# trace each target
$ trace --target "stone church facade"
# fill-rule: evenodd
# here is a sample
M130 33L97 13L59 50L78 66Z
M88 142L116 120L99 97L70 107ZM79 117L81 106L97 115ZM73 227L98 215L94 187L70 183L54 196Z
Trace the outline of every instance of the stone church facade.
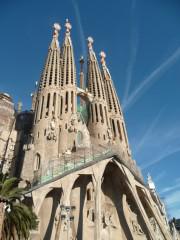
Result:
M84 60L81 56L80 63L80 72L77 84L76 69L73 46L71 38L71 23L66 19L65 28L65 34L63 42L59 43L60 24L54 24L53 36L38 86L32 96L32 109L28 111L14 110L14 105L10 96L4 93L0 94L0 162L1 171L7 172L11 175L23 178L22 184L28 188L25 199L33 208L38 217L38 230L31 232L31 239L38 240L71 240L89 240L143 240L148 239L163 240L180 239L169 226L164 205L158 196L152 179L148 175L148 184L145 184L140 171L132 157L127 134L126 127L121 107L111 75L105 60L106 56L104 52L100 52L100 66L93 48L93 39L88 37L87 74L84 74Z

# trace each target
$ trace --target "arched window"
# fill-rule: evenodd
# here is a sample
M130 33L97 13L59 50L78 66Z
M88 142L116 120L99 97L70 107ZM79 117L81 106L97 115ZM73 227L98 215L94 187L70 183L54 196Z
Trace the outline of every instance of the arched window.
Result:
M36 153L34 165L34 171L38 171L40 169L41 163L41 157L39 153Z

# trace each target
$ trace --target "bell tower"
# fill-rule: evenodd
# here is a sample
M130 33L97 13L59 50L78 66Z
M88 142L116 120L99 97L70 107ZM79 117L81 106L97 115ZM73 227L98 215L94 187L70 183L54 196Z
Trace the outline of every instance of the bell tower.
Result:
M71 39L70 32L72 27L68 19L66 19L65 28L66 26L66 31L64 41L61 50L61 81L60 104L60 113L61 125L59 135L60 139L59 144L59 153L63 153L67 151L72 151L76 146L76 131L75 127L77 122L77 97L76 74L76 70L74 56L73 47Z
M21 173L21 177L25 179L31 179L34 173L40 171L42 167L46 168L49 161L53 159L58 157L59 130L60 126L59 101L60 96L61 80L60 55L60 50L58 38L59 32L61 28L59 24L55 23L53 27L54 28L52 41L49 47L48 54L41 76L37 92L35 95L36 96L34 100L35 104L34 109L34 120L32 132L29 141L31 144L31 149L25 151L25 155L26 161L24 161L23 168Z
M130 151L127 134L124 120L123 115L118 97L112 80L111 75L105 61L106 55L103 51L100 54L101 59L102 71L102 75L104 83L108 108L110 126L111 126L113 142L117 145L118 145L124 148L125 152L127 152L129 156L130 155Z
M88 127L90 134L91 138L97 143L104 144L109 142L111 133L110 132L110 128L106 98L104 85L101 73L96 56L96 55L93 49L93 40L90 36L88 39L88 49L87 76L87 80L88 90L93 96L93 100L89 105L89 118Z

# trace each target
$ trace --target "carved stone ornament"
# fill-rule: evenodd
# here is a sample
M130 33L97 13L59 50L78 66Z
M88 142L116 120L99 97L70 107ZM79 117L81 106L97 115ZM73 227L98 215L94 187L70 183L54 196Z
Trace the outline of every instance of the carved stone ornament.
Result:
M108 128L107 133L109 140L113 139L112 138L112 133L110 129L111 128Z
M102 223L104 228L109 227L116 228L114 219L112 218L114 217L113 213L107 210L105 210L102 214Z
M155 219L153 218L155 217L151 217L149 220L153 229L154 232L157 238L157 240L164 240L164 238L158 225Z
M146 239L146 236L143 231L138 221L137 215L131 210L131 208L126 199L126 195L124 193L122 200L123 205L123 209L125 216L127 222L130 230L133 236L135 235L136 236L140 237L140 239Z
M76 132L77 130L75 126L77 125L76 120L77 122L77 117L74 113L71 117L71 118L68 125L69 125L68 130L70 132Z
M48 125L47 134L47 138L48 140L52 140L56 141L57 139L57 135L55 130L56 128L56 124L55 119L54 117Z

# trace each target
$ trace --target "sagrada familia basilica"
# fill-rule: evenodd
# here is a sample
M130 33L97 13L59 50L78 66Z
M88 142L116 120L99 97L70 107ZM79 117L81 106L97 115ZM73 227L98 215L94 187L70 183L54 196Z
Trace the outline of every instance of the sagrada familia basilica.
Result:
M65 34L63 42L59 44L58 36L61 28L59 24L54 24L53 36L49 47L46 61L38 84L32 96L32 109L27 111L21 111L21 105L14 111L14 104L9 94L0 93L0 167L2 172L7 172L12 176L20 177L22 181L21 185L26 186L25 200L32 206L38 218L38 228L31 232L31 239L36 240L151 240L173 240L180 239L174 227L170 228L166 214L165 206L158 195L154 184L149 174L147 184L145 183L138 167L132 157L122 110L111 75L106 63L106 53L100 52L100 66L93 48L93 39L89 36L87 60L80 58L80 71L78 82L76 78L76 68L71 37L71 23L66 19L65 28ZM87 61L86 75L84 68L85 61Z

